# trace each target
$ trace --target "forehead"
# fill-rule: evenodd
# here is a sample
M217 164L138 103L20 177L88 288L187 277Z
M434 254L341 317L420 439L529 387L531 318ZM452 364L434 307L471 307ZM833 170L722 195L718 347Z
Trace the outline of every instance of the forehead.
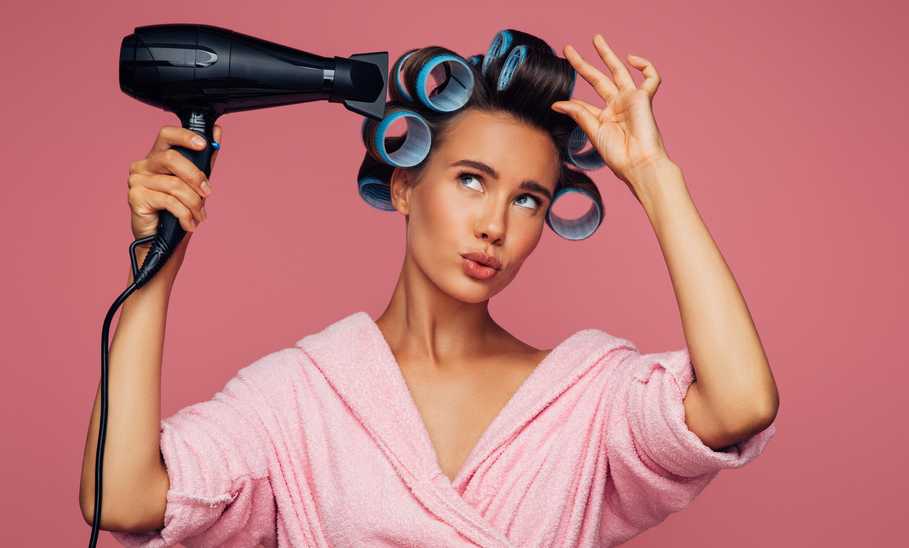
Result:
M437 154L446 169L451 163L465 158L486 163L498 171L503 179L522 180L526 178L535 179L548 186L552 186L558 173L558 153L549 135L544 131L529 125L507 114L472 110L462 113L455 121L450 132Z

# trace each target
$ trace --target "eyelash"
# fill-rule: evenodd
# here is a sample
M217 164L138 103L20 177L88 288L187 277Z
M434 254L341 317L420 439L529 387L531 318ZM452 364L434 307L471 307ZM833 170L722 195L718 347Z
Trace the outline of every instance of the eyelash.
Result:
M483 177L478 174L466 171L462 171L458 173L457 178L461 181L463 181L462 177L467 176L472 177L482 181ZM542 205L542 201L534 195L526 193L519 196L518 198L522 198L526 196L532 198L536 205L534 209L538 209Z

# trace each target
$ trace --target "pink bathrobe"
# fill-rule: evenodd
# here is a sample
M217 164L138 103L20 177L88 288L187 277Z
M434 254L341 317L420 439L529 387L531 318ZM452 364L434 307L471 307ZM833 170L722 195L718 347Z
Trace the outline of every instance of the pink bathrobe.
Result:
M632 342L596 329L582 329L559 343L524 382L487 429L452 482L441 472L430 438L386 339L367 312L356 312L285 348L272 353L241 369L212 400L189 405L161 422L161 447L170 479L163 529L143 534L111 533L125 546L169 546L179 542L189 547L320 546L487 546L491 547L610 546L623 542L685 508L723 468L739 468L759 455L776 431L774 425L726 451L711 450L685 425L683 399L694 375L687 350L641 355Z

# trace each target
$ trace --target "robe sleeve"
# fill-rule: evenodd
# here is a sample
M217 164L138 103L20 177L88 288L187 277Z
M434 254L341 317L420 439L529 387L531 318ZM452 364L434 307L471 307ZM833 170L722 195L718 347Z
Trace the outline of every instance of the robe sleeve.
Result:
M695 373L687 349L651 354L630 353L618 364L617 381L611 388L617 390L617 398L611 412L606 437L607 459L611 484L606 493L606 506L611 525L634 535L660 522L671 513L684 509L722 469L741 467L756 458L775 434L775 423L749 438L722 450L713 450L686 426L684 399ZM620 538L631 538L621 533Z
M265 425L269 415L269 407L262 392L262 386L273 373L268 371L273 356L266 357L240 370L211 400L192 404L161 421L161 450L170 482L167 493L163 528L144 533L110 532L122 545L145 548L171 546L180 543L187 547L276 545L276 505L268 474L267 454L270 444Z

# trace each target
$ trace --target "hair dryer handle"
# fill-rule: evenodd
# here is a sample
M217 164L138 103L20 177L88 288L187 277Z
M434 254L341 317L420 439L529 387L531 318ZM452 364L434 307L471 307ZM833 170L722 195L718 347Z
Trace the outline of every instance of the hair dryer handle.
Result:
M175 216L166 210L160 210L158 226L149 251L140 270L134 276L134 281L139 288L156 274L165 263L182 240L186 233ZM211 159L216 149L212 145L214 138L214 126L216 115L208 112L196 111L191 111L184 113L178 113L184 128L200 134L206 140L206 147L202 150L195 150L180 146L172 147L192 162L209 178L211 171Z

